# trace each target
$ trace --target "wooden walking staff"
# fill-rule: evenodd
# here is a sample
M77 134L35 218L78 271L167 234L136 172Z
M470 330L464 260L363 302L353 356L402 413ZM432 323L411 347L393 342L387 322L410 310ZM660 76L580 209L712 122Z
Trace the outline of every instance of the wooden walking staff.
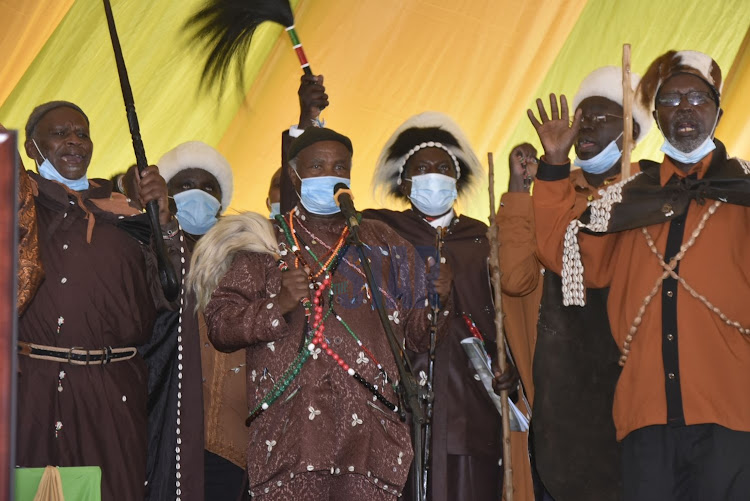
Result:
M494 169L493 154L488 152L489 175L490 223L487 235L490 247L490 261L491 281L494 292L496 339L498 365L502 374L507 370L506 345L503 324L503 318L501 288L501 273L499 261L499 252L498 229L496 219L494 185ZM504 474L503 483L505 493L504 497L505 501L513 501L513 486L511 456L510 410L508 403L509 394L508 390L502 390L500 396L501 400L503 443L503 460Z
M138 170L140 174L148 167L148 163L142 139L132 91L111 7L109 0L103 0L104 8L113 49L130 131ZM166 299L171 302L179 296L180 286L174 269L170 260L163 240L159 219L159 209L157 201L153 200L147 204L146 209L153 238L155 252L157 260L160 281Z
M621 178L624 180L630 177L631 154L633 146L633 118L632 114L633 100L633 93L631 81L631 48L630 44L623 44L622 69L623 105L623 141L621 161Z

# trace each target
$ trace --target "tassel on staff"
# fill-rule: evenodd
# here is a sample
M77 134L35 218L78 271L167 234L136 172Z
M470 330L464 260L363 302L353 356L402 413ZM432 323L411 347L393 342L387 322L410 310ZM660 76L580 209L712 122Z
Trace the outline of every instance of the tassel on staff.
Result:
M270 21L282 25L288 34L303 70L308 76L313 74L298 36L295 29L293 12L289 0L208 0L204 7L190 17L185 25L185 29L194 31L193 36L197 42L202 41L205 49L208 53L201 78L201 85L219 84L222 88L233 65L237 75L237 84L244 89L244 68L255 31L262 22Z
M495 319L498 367L503 374L507 369L506 345L503 324L502 298L501 291L501 273L499 261L499 253L498 228L496 220L494 185L494 167L493 154L488 152L489 174L490 223L487 235L490 247L490 262L491 280L494 291ZM510 411L508 402L509 390L501 390L501 402L503 442L504 494L505 501L513 501L513 485L511 455Z

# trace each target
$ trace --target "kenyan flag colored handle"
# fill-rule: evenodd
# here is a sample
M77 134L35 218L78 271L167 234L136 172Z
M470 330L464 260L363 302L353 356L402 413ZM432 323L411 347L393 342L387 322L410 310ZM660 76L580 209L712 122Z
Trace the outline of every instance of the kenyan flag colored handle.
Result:
M294 25L285 28L290 38L298 58L301 66L305 74L310 76L313 74L311 70L305 54L304 50L296 32Z

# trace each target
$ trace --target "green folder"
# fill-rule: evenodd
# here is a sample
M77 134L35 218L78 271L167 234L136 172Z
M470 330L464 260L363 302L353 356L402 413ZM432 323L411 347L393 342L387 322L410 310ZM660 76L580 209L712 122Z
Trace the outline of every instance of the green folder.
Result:
M97 466L87 466L85 467L62 467L58 468L62 482L64 496L66 501L101 501L101 469ZM16 468L15 473L15 501L33 501L45 468Z

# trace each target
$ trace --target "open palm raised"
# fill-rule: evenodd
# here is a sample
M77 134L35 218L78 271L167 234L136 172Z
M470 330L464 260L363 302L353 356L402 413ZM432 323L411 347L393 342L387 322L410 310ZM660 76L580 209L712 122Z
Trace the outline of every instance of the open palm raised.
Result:
M538 135L544 149L545 161L550 164L563 164L569 161L569 152L577 136L581 123L581 109L577 110L571 124L569 120L567 99L564 95L560 95L560 105L559 110L556 96L553 92L550 96L550 116L548 117L542 99L536 99L540 119L537 119L533 111L528 109L527 114Z

